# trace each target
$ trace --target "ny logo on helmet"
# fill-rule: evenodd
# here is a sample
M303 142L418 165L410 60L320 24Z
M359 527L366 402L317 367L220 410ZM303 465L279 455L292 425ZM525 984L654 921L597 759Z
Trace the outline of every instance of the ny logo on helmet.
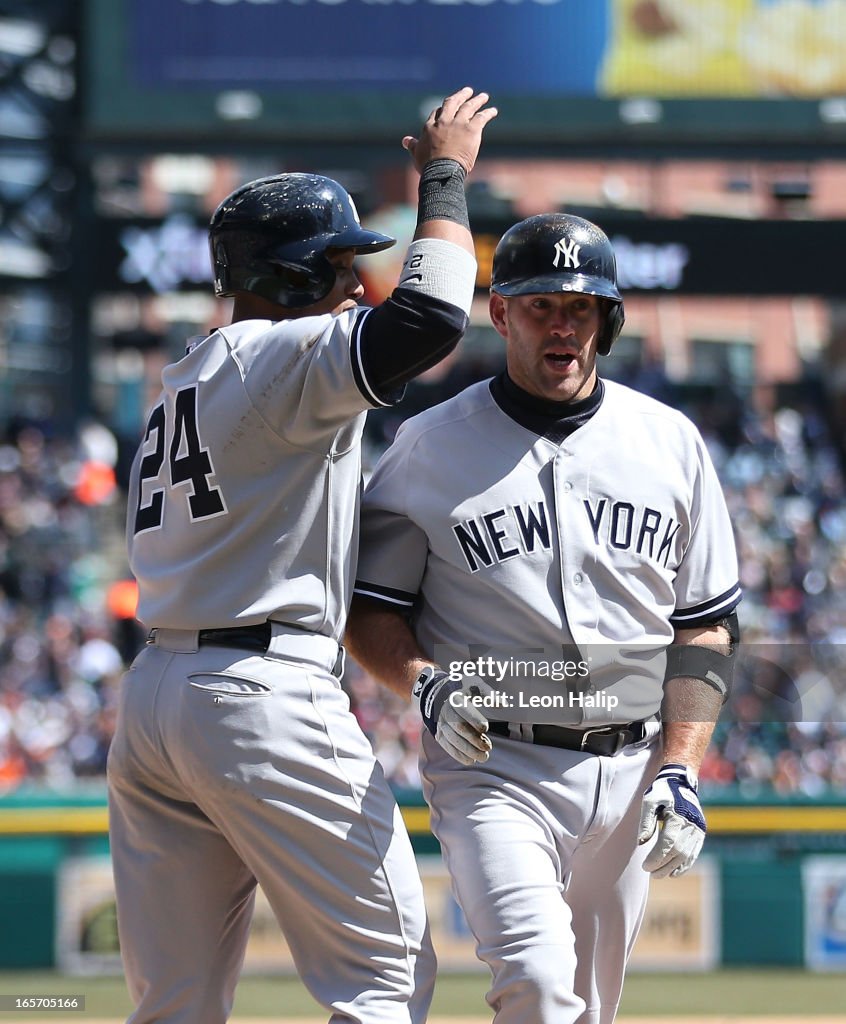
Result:
M562 238L555 244L555 256L552 264L558 269L559 261L563 256L564 262L563 267L569 269L575 269L580 266L579 255L580 249L580 245L570 239Z

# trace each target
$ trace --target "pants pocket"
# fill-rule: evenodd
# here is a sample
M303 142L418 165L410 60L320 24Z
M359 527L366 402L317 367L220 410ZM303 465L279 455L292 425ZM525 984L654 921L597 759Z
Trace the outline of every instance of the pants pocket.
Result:
M188 675L188 683L196 689L210 693L221 695L248 697L259 697L269 695L272 691L272 687L264 681L230 673L201 672Z

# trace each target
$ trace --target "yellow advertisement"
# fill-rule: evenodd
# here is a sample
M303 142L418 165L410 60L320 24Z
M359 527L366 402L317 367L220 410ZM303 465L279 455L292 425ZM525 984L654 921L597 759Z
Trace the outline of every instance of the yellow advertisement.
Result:
M630 970L711 970L720 960L718 863L704 855L690 871L681 877L653 880L650 884L650 892L645 917L631 957Z
M598 94L614 96L648 95L662 97L812 98L846 93L846 0L611 0L611 21L608 44L599 74Z
M631 970L708 970L719 962L719 938L717 922L719 895L717 863L703 856L689 873L681 878L653 881L645 918L630 963ZM108 855L66 859L59 873L57 894L56 959L59 969L68 974L117 974L121 972L111 863ZM476 957L473 937L462 913L452 895L449 876L439 854L418 857L433 942L442 971L484 971L488 970ZM265 895L258 889L243 971L248 974L294 974L292 956Z

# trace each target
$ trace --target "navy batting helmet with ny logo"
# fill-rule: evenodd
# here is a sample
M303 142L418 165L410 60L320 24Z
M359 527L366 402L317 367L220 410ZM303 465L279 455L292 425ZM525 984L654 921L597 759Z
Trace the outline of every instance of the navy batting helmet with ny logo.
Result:
M622 329L625 320L623 301L617 286L616 260L610 241L598 226L580 217L565 213L552 213L532 216L510 228L501 238L493 258L491 290L506 297L528 294L572 291L596 295L608 301L598 347L599 354L607 355Z

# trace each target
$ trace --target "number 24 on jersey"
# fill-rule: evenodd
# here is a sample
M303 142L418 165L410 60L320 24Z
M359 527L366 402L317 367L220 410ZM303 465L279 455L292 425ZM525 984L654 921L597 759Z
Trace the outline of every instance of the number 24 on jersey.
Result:
M159 404L151 412L144 437L144 448L147 452L141 460L139 468L138 501L135 518L134 534L161 527L163 520L166 499L171 500L170 489L184 485L191 520L196 521L221 515L228 512L221 488L209 485L209 478L214 475L214 469L208 449L203 447L199 434L197 419L197 386L190 386L177 392L174 403L173 422L168 422L165 404ZM169 483L153 489L144 505L144 483L160 480L166 456L169 470Z

